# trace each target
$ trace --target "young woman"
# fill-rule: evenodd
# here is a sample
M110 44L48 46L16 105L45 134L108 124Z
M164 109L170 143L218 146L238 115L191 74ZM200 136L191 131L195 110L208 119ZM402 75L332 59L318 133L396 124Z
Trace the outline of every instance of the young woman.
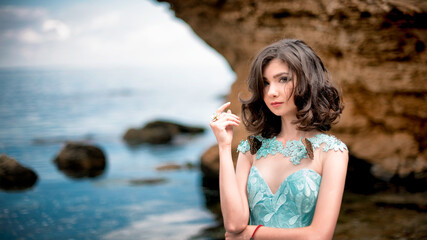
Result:
M242 100L242 114L243 124L252 135L238 146L239 154L235 171L232 159L231 146L234 127L240 125L240 118L229 111L224 112L231 103L226 103L217 110L210 124L218 142L220 158L220 199L227 239L332 239L340 209L344 187L348 161L348 150L344 143L333 136L325 134L338 119L343 109L342 98L338 90L334 87L327 70L315 52L301 40L290 40L286 39L268 46L260 52L253 62L248 82L252 97L248 100Z

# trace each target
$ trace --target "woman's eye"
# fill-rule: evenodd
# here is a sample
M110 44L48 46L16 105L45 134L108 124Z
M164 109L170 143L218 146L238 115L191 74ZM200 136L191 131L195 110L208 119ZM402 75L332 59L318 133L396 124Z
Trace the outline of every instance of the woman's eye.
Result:
M264 86L268 86L269 84L269 82L265 81L263 82Z
M287 77L281 77L280 80L280 82L286 82L290 79Z

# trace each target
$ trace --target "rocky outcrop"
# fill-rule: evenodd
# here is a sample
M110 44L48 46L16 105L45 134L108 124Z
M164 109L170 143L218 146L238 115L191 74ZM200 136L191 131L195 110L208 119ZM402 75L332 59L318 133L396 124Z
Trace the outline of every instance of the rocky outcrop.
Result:
M231 108L234 113L240 114L239 93L243 98L248 97L246 82L252 57L263 47L282 38L294 38L303 39L321 56L335 81L340 85L343 91L346 108L340 122L334 129L333 133L343 140L349 147L351 154L372 164L374 174L382 178L393 176L405 177L411 174L424 176L427 168L427 70L426 66L427 60L426 44L427 40L427 2L420 0L371 1L367 0L274 1L264 0L257 1L195 0L182 1L176 0L157 0L161 2L168 2L177 17L182 19L190 25L196 34L225 57L237 76L228 97L232 104ZM235 147L247 134L242 127L235 131Z
M106 157L102 150L99 147L83 143L77 142L70 142L65 145L60 151L54 160L54 162L57 166L58 169L68 176L74 178L96 177L103 174L106 166Z
M5 155L0 155L0 188L4 190L22 190L30 188L35 184L38 178L37 174L32 170L19 164L16 160Z
M170 143L177 135L184 134L196 134L204 132L204 129L199 127L193 127L185 126L180 124L164 121L154 121L147 124L143 127L139 129L131 128L124 134L123 138L128 144L133 145L146 143L153 144L166 144Z

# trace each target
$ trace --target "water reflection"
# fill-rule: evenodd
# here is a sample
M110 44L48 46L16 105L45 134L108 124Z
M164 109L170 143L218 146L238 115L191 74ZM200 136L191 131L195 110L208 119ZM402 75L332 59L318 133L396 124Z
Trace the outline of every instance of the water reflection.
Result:
M165 213L150 216L140 221L136 221L127 227L116 230L106 234L101 238L106 240L125 239L131 240L136 239L163 239L178 240L189 239L193 237L195 229L201 229L210 225L211 214L205 210L197 208L182 209L184 210L170 209Z
M160 91L169 93L166 99L153 87L140 79L148 79L146 70L136 71L131 74L127 71L72 71L43 72L38 71L18 72L13 75L0 72L0 91L14 92L16 96L0 101L1 122L0 127L0 143L4 152L30 167L40 176L37 187L24 192L12 193L0 192L0 239L100 239L132 232L136 236L122 237L126 239L139 238L141 233L132 229L140 224L146 231L147 236L153 236L160 232L152 224L150 229L145 221L160 221L156 226L162 226L165 216L183 214L198 215L195 219L181 218L178 231L187 232L181 237L196 237L203 229L216 225L216 216L206 208L200 181L201 174L192 166L199 166L199 157L214 139L209 131L196 136L180 136L174 139L171 144L156 146L148 144L130 148L121 138L124 131L131 126L141 125L154 119L172 119L177 122L207 127L211 110L217 106L218 82L209 80L199 81L192 79L194 89L201 89L193 94L182 94L176 80L171 81L156 74L156 79L164 83ZM105 155L105 164L76 165L70 164L63 168L53 162L63 149L63 141L84 141L87 145L95 143ZM136 93L118 97L109 97L110 89L132 89ZM174 163L182 167L170 166L161 168L177 170L160 171L156 168L167 163ZM35 100L30 99L37 99L37 108L26 110ZM67 86L63 90L51 87L58 84ZM151 179L167 179L150 185ZM35 114L38 120L23 121ZM181 78L189 82L191 77L184 74ZM164 105L172 108L165 116ZM166 239L160 234L153 239ZM203 236L198 239L211 239ZM116 231L116 235L107 235ZM74 154L77 159L80 154Z

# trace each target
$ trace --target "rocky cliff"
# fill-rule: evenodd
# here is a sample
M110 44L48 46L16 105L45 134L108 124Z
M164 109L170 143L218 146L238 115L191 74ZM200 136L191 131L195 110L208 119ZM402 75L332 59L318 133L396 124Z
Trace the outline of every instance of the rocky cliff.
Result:
M304 40L320 55L331 73L332 77L342 88L346 107L340 123L332 131L348 145L352 155L373 164L373 172L378 176L385 178L395 175L402 177L412 174L425 174L427 167L427 93L427 55L426 51L427 35L427 2L420 0L317 0L292 1L254 0L157 0L161 2L168 2L177 17L182 19L190 25L195 33L226 58L231 67L235 71L237 78L231 89L229 97L234 112L240 113L239 92L243 97L249 96L246 89L246 81L251 60L262 47L283 38L295 38ZM246 136L244 129L237 129L235 136L236 142Z

